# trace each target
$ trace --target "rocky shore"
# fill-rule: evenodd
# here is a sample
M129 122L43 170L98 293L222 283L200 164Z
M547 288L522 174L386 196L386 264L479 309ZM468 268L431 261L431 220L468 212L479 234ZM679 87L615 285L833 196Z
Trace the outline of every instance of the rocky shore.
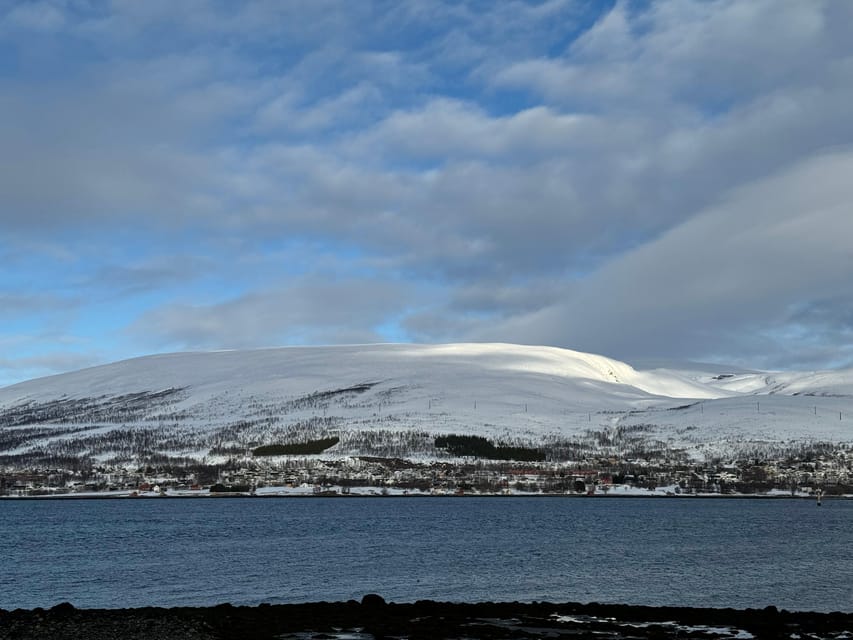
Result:
M757 610L650 607L605 604L549 603L450 603L423 601L407 604L386 603L380 596L371 594L358 601L241 607L225 604L204 608L141 608L98 610L78 609L66 602L49 609L0 611L0 639L35 640L204 640L289 639L298 640L461 639L500 639L595 638L606 640L691 638L744 640L751 639L802 638L836 640L853 637L853 613L821 613L780 611L773 607Z

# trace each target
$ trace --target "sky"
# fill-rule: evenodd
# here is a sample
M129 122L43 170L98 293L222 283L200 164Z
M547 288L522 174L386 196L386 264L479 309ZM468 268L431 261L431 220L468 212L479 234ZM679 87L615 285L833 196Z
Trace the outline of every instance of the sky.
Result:
M766 369L815 369L853 366L853 1L751 0L338 1L0 0L0 385L149 353L308 344L493 341L566 347L635 362L648 359L720 362Z

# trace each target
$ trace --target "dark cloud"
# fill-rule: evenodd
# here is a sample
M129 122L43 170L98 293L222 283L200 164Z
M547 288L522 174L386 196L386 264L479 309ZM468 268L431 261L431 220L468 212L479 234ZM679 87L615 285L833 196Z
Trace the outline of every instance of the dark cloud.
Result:
M473 334L481 338L507 337L524 342L571 345L581 349L634 357L698 355L778 364L777 350L814 323L815 317L802 312L792 316L790 310L800 303L813 308L811 301L820 301L821 316L827 316L829 300L840 318L853 298L853 249L846 239L853 231L850 203L853 189L847 177L853 169L853 153L837 153L807 161L788 171L737 192L654 241L620 257L564 292L564 299L546 309L509 319L506 324Z

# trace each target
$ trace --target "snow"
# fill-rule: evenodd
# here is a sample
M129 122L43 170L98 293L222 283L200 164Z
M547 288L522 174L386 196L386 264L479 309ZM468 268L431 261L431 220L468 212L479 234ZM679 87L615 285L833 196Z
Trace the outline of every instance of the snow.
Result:
M27 403L43 403L63 399L115 398L126 394L181 389L170 398L151 402L142 418L111 424L96 422L73 425L90 428L84 436L116 429L171 427L202 435L243 420L267 421L270 435L310 420L329 416L338 431L422 431L430 434L463 433L529 442L558 437L567 438L593 430L615 430L621 427L644 427L646 436L689 451L697 457L721 455L744 445L818 441L853 442L853 370L814 372L758 372L712 365L655 363L653 368L638 368L607 357L551 347L472 343L436 345L395 344L281 348L153 355L20 383L0 389L0 413ZM61 421L37 424L38 428L69 426ZM188 454L201 457L206 451L196 443ZM358 385L370 385L357 393L340 392ZM74 438L67 433L54 439Z
M285 347L272 349L164 354L133 359L22 383L0 389L0 403L46 400L62 397L79 398L117 395L187 386L193 387L198 395L216 396L224 391L251 388L256 392L284 390L289 394L305 394L327 386L331 377L337 379L341 386L385 379L408 379L445 374L450 377L438 382L448 386L470 373L489 374L499 380L539 378L572 381L582 380L632 387L634 393L684 398L720 397L720 390L666 371L640 372L624 363L601 356L548 347L477 343L445 345L374 345L331 347Z

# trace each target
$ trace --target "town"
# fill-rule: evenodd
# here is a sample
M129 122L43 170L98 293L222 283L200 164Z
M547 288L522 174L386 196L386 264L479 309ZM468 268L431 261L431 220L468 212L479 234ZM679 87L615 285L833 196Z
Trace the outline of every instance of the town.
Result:
M132 469L125 466L82 466L75 469L50 468L0 469L0 497L135 495L140 496L243 495L603 495L733 495L853 496L853 449L848 445L803 448L802 453L779 460L759 459L696 461L682 459L631 459L604 457L567 461L536 461L492 460L467 457L444 460L418 460L372 456L329 458L314 456L262 456L227 459L223 464L143 465Z

